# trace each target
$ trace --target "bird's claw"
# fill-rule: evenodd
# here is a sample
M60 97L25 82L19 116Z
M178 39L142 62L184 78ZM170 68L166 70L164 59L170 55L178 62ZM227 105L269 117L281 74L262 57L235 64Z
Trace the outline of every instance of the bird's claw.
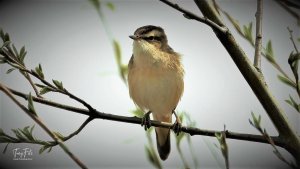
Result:
M182 124L180 122L176 121L173 125L172 128L175 134L178 136L182 130Z
M180 118L178 117L174 109L172 113L175 115L176 119L175 123L173 124L172 128L175 134L178 136L182 130L182 126Z
M148 130L151 126L150 115L151 111L150 111L146 113L142 119L142 120L141 126L144 126L144 128L147 132L147 128Z

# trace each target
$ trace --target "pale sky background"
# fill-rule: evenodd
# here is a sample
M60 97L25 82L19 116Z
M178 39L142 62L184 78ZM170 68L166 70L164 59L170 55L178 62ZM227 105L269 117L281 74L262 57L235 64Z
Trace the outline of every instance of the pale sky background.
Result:
M132 116L130 112L135 106L129 96L127 88L118 76L118 72L112 49L99 17L93 7L85 0L72 1L68 0L58 1L43 0L39 1L7 1L0 1L0 27L11 35L11 39L18 48L25 44L28 53L25 62L29 68L34 68L41 62L47 80L55 79L63 81L64 87L77 96L83 99L99 111L126 116ZM203 129L222 130L224 123L229 131L259 134L248 122L252 111L262 116L262 125L272 136L277 134L269 118L232 60L211 29L204 24L184 18L180 13L158 1L119 1L112 1L116 7L114 12L104 7L104 12L113 35L120 43L122 49L123 63L127 63L132 53L132 41L128 36L134 32L137 27L151 24L163 27L168 37L170 46L176 51L182 54L182 59L185 69L185 92L177 108L178 111L187 111L196 122L198 127ZM77 136L65 143L89 168L154 168L148 161L143 147L147 142L143 128L137 125L97 119L92 122ZM293 28L295 37L299 37L299 27L297 27L296 20L273 1L266 0L264 4L263 29L263 46L271 38L277 61L288 74L292 76L287 62L288 56L293 49L286 26ZM15 168L79 168L59 147L54 147L51 153L37 154L40 146L25 144L11 144L5 154L0 153L0 167ZM227 139L231 168L286 168L287 166L274 155L270 145ZM50 129L66 135L75 130L88 117L42 105L35 104L37 112ZM262 58L262 69L269 87L283 109L292 125L300 133L299 114L284 102L290 94L296 98L295 92L277 80L277 72L266 60ZM0 126L5 132L12 134L11 129L31 125L35 123L1 92L0 97ZM192 136L192 142L200 168L224 168L223 160L220 151L213 146L218 154L220 165L216 162L208 148L206 142L212 145L218 142L215 138L200 136ZM241 25L247 24L251 21L255 23L256 1L223 0L219 3L222 8L238 19ZM16 71L6 76L8 66L0 65L0 82L28 94L30 87L23 77ZM182 168L183 166L176 149L175 136L171 135L172 145L170 157L163 164L164 168ZM33 151L32 161L13 161L12 149L30 147ZM224 19L249 58L253 60L254 50L245 40L238 36L226 19ZM44 95L54 101L80 107L82 106L66 97L58 94L49 94ZM201 15L193 1L182 1L178 3L183 7ZM194 167L186 139L182 144L182 149L190 166ZM36 125L34 134L38 139L50 140L49 136ZM293 160L285 150L278 148L287 159ZM4 148L5 144L0 144L0 151ZM26 105L25 101L18 99Z

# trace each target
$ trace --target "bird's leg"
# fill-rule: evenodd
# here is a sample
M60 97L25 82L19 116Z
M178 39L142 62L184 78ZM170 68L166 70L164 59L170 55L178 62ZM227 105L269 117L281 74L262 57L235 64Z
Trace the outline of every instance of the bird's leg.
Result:
M142 119L142 120L141 126L144 126L145 131L146 130L150 128L151 127L151 123L150 118L151 111L148 111L144 116Z
M175 123L173 124L172 128L176 135L178 136L181 131L182 127L181 121L179 117L177 115L174 109L173 111L171 112L175 115L176 119Z

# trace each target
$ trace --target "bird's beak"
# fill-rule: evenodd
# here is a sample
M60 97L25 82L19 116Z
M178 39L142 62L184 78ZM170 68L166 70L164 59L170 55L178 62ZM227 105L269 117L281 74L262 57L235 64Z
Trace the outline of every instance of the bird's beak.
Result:
M130 35L129 37L134 40L137 40L139 38L135 35Z

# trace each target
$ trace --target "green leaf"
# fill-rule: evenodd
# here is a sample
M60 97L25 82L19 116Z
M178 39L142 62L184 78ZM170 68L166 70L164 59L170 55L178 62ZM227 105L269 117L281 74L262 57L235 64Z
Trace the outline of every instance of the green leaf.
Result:
M27 139L21 134L19 130L13 129L12 130L18 139L23 141Z
M277 75L278 79L283 83L295 89L296 89L296 84L288 79L288 78L285 77L280 75Z
M51 147L50 145L46 145L42 146L39 150L39 154L41 154L47 149Z
M268 61L272 63L275 63L274 54L272 46L272 44L271 40L269 40L266 46L265 51L265 56Z
M4 132L2 128L0 128L0 136L5 134L4 133Z
M4 37L3 38L4 42L9 41L10 41L10 38L8 33L5 33Z
M37 115L37 114L34 108L33 101L31 93L29 93L28 100L28 108L30 112L31 113L35 115L36 117Z
M180 132L179 135L176 135L175 133L176 139L176 144L178 144L179 145L184 137L185 135L185 133L184 132Z
M228 12L223 11L223 12L225 15L227 17L234 27L238 32L240 34L243 36L245 36L241 29L240 25L238 20L234 19L232 16L227 13Z
M1 39L4 39L4 33L2 27L0 30L0 35Z
M23 63L24 63L24 59L27 53L25 49L25 46L23 46L20 51L19 58L20 62Z
M41 79L44 79L44 74L43 73L41 64L39 64L35 69L35 71Z
M28 140L33 141L35 140L33 136L32 135L32 134L29 129L30 127L31 126L26 126L26 128L25 126L23 130L19 129L20 133L21 131L23 135L27 137Z
M6 73L8 74L15 70L15 68L12 68L8 69Z
M299 112L300 112L300 104L296 103L296 102L290 94L289 97L290 100L285 100L285 102L286 102L293 107Z
M150 148L147 146L145 146L145 151L149 161L153 164L154 164L154 160L155 161L152 153Z
M63 90L64 90L62 82L56 80L52 80L54 84L58 89Z
M11 43L10 41L7 41L3 43L2 48L9 46Z
M17 141L18 141L18 140L14 138L10 138L6 136L0 136L0 143L13 143Z
M34 124L30 129L30 131L29 131L32 136L32 134L33 130L35 126Z
M45 94L52 91L52 89L46 86L42 88L39 93L41 95Z
M99 0L89 0L90 2L95 8L98 12L100 11L101 1Z
M252 117L255 125L256 127L260 127L261 118L260 114L258 118L255 116L253 112L251 112Z
M43 88L47 86L41 84L35 83L36 86L40 88Z
M221 151L225 161L226 167L227 168L229 168L228 152L228 146L226 142L226 137L225 132L221 132L219 133L215 133L215 135L217 139L219 142Z
M20 48L20 55L23 53L25 53L25 46L22 46L21 50Z
M148 159L152 165L153 165L157 168L161 168L161 166L158 160L155 160L158 158L155 158L155 154L154 150L147 146L145 146L145 151L148 158Z
M252 34L252 22L250 22L248 26L248 28L245 24L243 27L244 33L243 33L245 37L252 45L253 46L254 46L254 42Z
M15 56L18 56L18 52L15 46L14 45L13 43L12 46L14 53Z
M219 16L220 14L220 10L218 5L215 0L213 0L213 6L216 11L218 14ZM224 12L225 12L225 11L224 10Z
M111 2L107 2L106 5L110 10L114 11L115 9L115 7L113 3Z
M2 153L5 154L7 150L8 146L10 143L7 143Z
M47 153L50 153L52 150L52 146L48 149Z
M131 111L131 113L135 116L140 118L144 117L144 113L141 109L137 108L136 109Z
M250 124L254 127L261 132L262 132L262 129L260 124L261 122L261 117L259 114L258 119L253 112L251 112L252 120L252 121L249 119Z
M121 53L121 49L119 44L118 41L117 42L114 38L113 41L113 45L115 57L117 64L119 72L119 73L121 77L124 82L126 81L126 74L125 74L127 67L125 70L123 64L122 66L122 61L121 57L122 59Z
M8 63L7 62L5 57L0 57L0 64ZM0 50L0 54L1 56L1 52Z
M118 66L121 66L121 49L119 44L118 41L114 40L113 41L113 45L115 56Z
M120 70L122 78L124 81L126 79L128 72L128 65L123 65L125 64L121 65L121 70Z

